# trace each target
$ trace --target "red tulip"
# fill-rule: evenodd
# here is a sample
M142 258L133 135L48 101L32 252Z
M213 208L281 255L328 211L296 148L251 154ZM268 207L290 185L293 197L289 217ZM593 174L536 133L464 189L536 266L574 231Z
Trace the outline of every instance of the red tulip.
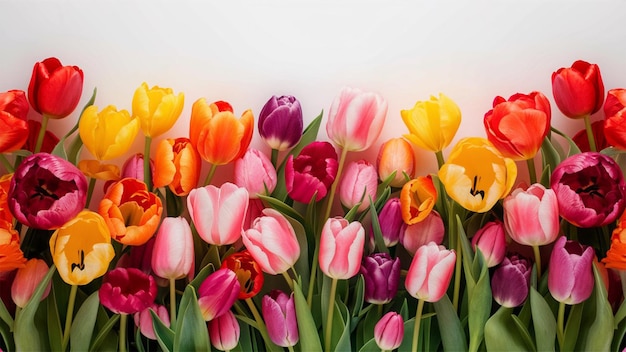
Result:
M107 273L103 279L102 285L99 291L99 297L101 304L116 314L132 314L137 313L152 305L156 297L157 291L157 287L154 278L137 269L131 268L127 269L123 268L117 268Z
M570 118L582 118L590 115L598 111L602 106L604 99L604 87L599 68L596 64L592 64L578 59L570 68L561 68L552 74L552 90L556 104L563 114Z
M315 141L304 147L297 158L290 156L287 160L285 168L285 181L288 194L294 200L303 203L309 203L314 195L316 203L325 197L336 177L338 168L337 155L334 148L330 143L326 142Z
M264 280L264 276L260 266L255 260L248 249L234 253L225 258L222 263L221 268L230 270L234 272L240 284L239 286L240 290L237 296L238 299L245 299L253 297L259 293L263 286Z
M334 279L348 279L358 274L362 258L364 248L365 232L363 226L358 221L350 222L343 218L336 217L328 219L323 227L320 240L319 261L320 268L324 274Z
M8 153L19 149L24 145L28 138L29 134L27 119L27 114L29 108L25 93L20 90L11 90L0 94L0 153Z
M609 90L604 106L605 117L604 124L604 128L603 132L606 137L608 144L623 150L626 149L626 89L621 88L619 89L613 89Z
M612 132L605 131L606 120L598 120L591 123L593 138L596 146L596 150L602 150L606 148L611 146L607 140L607 135ZM587 152L591 151L588 137L586 128L582 128L571 138L574 142L582 152Z
M31 120L26 121L28 124L29 134L26 142L22 148L29 151L34 152L38 137L41 128L41 124L39 121ZM59 139L54 133L49 130L46 130L43 138L43 142L41 147L40 152L48 153L52 153L55 146L59 143Z
M57 58L51 57L35 64L28 89L28 97L34 110L50 118L57 119L63 118L69 115L77 106L82 94L83 84L83 72L78 66L63 66Z

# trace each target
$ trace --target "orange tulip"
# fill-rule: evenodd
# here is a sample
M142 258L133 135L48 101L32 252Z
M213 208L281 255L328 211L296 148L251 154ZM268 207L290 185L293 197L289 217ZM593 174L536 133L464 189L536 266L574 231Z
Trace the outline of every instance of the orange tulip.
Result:
M413 150L410 143L406 140L402 138L392 138L381 145L377 158L377 165L379 177L382 182L386 179L395 171L395 175L393 179L389 184L393 187L402 187L406 182L408 177L413 179L415 170L415 158Z
M0 273L7 272L17 268L21 268L25 266L26 261L20 248L19 235L17 231L13 229L12 223L4 220L0 220Z
M13 176L13 173L9 174L6 174L0 177L0 220L4 220L8 222L12 222L13 216L9 209L8 204L8 192L10 185L11 180Z
M198 153L187 138L178 138L176 139L166 139L161 141L157 148L155 161L154 186L158 188L168 186L171 191L178 196L184 196L197 186L200 174L201 166L201 159Z
M420 222L426 218L432 210L437 200L437 192L434 186L431 176L421 176L406 183L402 188L400 196L402 215L404 222L410 225Z
M215 165L222 165L227 164L243 156L247 149L251 141L254 127L254 118L251 109L244 111L241 118L237 119L233 113L231 105L226 102L218 101L209 105L204 98L200 98L193 104L190 125L190 137L191 143L199 153L203 160Z

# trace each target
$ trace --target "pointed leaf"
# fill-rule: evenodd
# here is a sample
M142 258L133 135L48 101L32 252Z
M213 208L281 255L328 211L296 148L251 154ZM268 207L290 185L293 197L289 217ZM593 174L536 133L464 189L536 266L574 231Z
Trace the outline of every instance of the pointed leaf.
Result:
M321 351L322 348L315 322L312 315L311 308L310 310L303 294L299 283L296 279L294 282L294 299L300 340L299 342L302 351Z
M174 351L208 351L211 347L208 334L207 326L199 307L195 290L192 286L188 285L184 292L181 300L178 318L176 322L176 326L174 338Z
M438 301L433 303L435 309L443 346L445 351L467 351L468 348L465 334L458 316L447 294Z
M496 313L488 319L485 325L485 343L487 350L494 351L531 351L535 349L533 344L528 345L525 340L520 334L515 322L512 317L512 313L513 309L504 307L500 307Z
M555 349L556 327L556 320L548 304L535 288L531 286L530 289L530 295L532 318L535 334L537 350L543 351L548 350L552 351Z
M594 279L594 287L591 298L585 304L591 303L590 308L595 314L594 322L586 321L589 325L582 328L587 328L586 340L583 348L588 351L597 350L609 350L613 336L614 320L611 307L607 298L607 292L601 277L595 265L593 265Z
M48 297L45 301L47 306L47 319L46 324L48 328L48 335L50 346L52 350L60 350L62 346L62 342L63 334L55 295L56 295L54 287L51 287L50 293Z
M99 302L98 290L89 296L83 303L74 318L71 328L70 334L71 350L74 351L85 351L89 349L93 333L100 301Z
M150 310L152 316L153 322L153 326L158 343L162 350L168 352L174 352L174 343L175 333L168 327L162 322L160 318L154 311Z
M100 346L104 344L112 344L117 346L117 339L117 335L113 334L116 338L115 341L111 341L110 335L109 335L112 331L113 327L116 325L120 318L120 314L114 314L102 327L98 333L91 346L89 349L90 351L101 350Z
M275 209L284 215L288 216L294 219L302 224L306 223L305 222L304 218L296 211L291 207L283 202L275 198L262 195L258 195L260 199L268 203L271 207Z

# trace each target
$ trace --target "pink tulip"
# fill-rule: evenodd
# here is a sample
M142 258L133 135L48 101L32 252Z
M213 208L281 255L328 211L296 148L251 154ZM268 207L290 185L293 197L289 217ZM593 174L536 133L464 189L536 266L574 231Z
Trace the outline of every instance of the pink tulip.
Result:
M363 253L365 236L365 231L361 224L357 221L349 223L345 218L336 217L328 219L323 227L320 240L319 263L322 272L331 278L336 279L348 279L356 275L359 271Z
M267 195L271 194L276 186L277 180L277 173L268 157L257 149L249 148L242 158L236 160L234 166L234 176L235 184L248 190L250 198L258 198L258 194Z
M273 343L279 346L284 347L294 346L299 340L299 335L293 293L288 295L281 291L277 290L273 290L269 294L264 296L262 300L262 314L267 326L268 334Z
M503 203L504 213L504 222L506 233L516 242L524 245L533 246L545 245L554 242L559 233L559 208L555 192L551 189L547 189L539 183L531 185L526 191L519 188L515 189L510 195L505 198Z
M590 297L594 286L594 281L592 265L595 254L593 248L588 246L584 246L577 242L573 241L568 241L565 236L561 236L555 243L550 259L548 277L548 288L552 296L558 301L563 303L572 305L580 303Z
M297 157L289 156L286 162L285 169L285 184L289 195L293 200L307 204L315 195L315 201L319 201L326 196L337 174L338 168L337 154L333 146L329 142L314 141L303 148Z
M376 93L362 91L358 89L348 88L344 88L335 99L330 107L326 129L328 137L338 146L349 151L362 151L370 147L377 139L382 129L387 112L387 103L382 96Z
M287 219L279 212L270 208L263 209L263 215L254 221L251 228L245 231L242 238L245 246L264 272L274 275L283 273L293 266L300 256L300 249L297 237L293 228Z
M396 349L401 345L404 335L404 322L402 316L395 312L391 311L384 315L377 323L374 328L374 338L379 348L384 351L390 351Z
M117 314L134 314L139 312L152 305L156 297L157 291L157 286L153 277L144 273L138 269L130 268L117 268L105 274L99 293L99 298L102 305Z
M506 250L506 242L504 226L502 222L498 221L491 221L486 224L473 235L472 240L472 246L475 251L479 249L484 257L488 267L493 267L501 263L505 256Z
M401 233L400 241L403 247L413 256L420 247L429 243L430 242L434 242L437 244L441 244L444 238L445 232L444 224L440 214L433 210L429 213L425 219L420 222L411 225L407 225L403 233Z
M163 278L170 279L178 279L187 276L193 268L194 258L194 251L193 238L190 226L185 218L179 217L165 217L157 233L153 249L152 260L152 269L156 275Z
M208 322L208 327L209 335L212 345L217 349L223 351L229 351L233 349L238 345L240 334L240 326L234 314L230 310Z
M18 269L11 287L11 297L13 301L17 306L22 308L27 304L35 290L49 270L48 266L44 260L35 258L32 258L27 261L24 267ZM51 287L51 282L49 282L45 290L41 300L45 299L49 294Z
M220 188L210 185L192 190L187 199L187 203L191 218L200 237L207 243L217 245L225 245L235 243L241 236L248 206L248 200L249 194L247 190L232 183L226 182Z
M378 174L374 165L365 160L358 160L347 165L339 186L339 197L341 202L345 207L350 208L361 202L357 212L361 212L369 208L370 200L375 202L378 183Z
M378 218L384 242L386 247L393 247L398 243L407 226L404 222L402 218L400 199L397 197L393 197L388 200L378 214Z
M222 268L209 275L202 283L198 290L198 304L205 321L209 321L222 315L229 311L237 298L240 290L240 284L234 271L224 268Z
M431 242L426 245L420 247L413 258L406 277L405 284L408 293L417 299L421 299L427 302L435 302L440 300L446 292L455 267L456 257L454 250L449 250L442 246L438 245L434 242Z
M121 178L135 178L141 181L144 181L144 167L143 154L138 153L129 157L123 164L121 174ZM151 174L154 174L154 162L151 160L150 162Z
M149 339L153 340L157 339L154 331L153 324L153 320L151 310L155 312L159 318L166 326L170 327L170 319L168 309L162 305L152 304L151 306L146 308L141 311L134 314L133 316L135 324L140 330L143 336Z

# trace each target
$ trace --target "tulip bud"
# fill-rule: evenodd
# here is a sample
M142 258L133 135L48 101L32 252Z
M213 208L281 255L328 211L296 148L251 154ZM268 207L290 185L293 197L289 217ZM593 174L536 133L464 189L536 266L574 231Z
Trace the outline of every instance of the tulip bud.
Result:
M57 58L51 57L35 64L28 89L28 98L34 110L39 113L45 115L50 118L57 119L63 118L69 115L77 106L82 94L83 84L83 72L78 66L63 66Z
M556 105L563 114L570 118L582 118L590 115L601 109L604 99L604 86L598 65L579 60L572 64L570 68L561 68L552 73L552 89Z
M138 153L129 157L125 162L122 167L121 178L134 178L140 181L144 182L144 167L143 154ZM154 163L151 159L150 163L151 169L151 174L154 174Z
M287 95L279 97L272 96L263 107L259 115L258 126L259 133L262 139L273 149L281 151L286 150L296 145L302 136L303 128L303 117L300 103L295 97Z
M374 328L374 338L379 348L384 351L390 351L396 349L401 345L404 335L404 322L401 315L395 312L387 312L377 323Z
M166 326L170 327L170 319L168 309L162 305L152 304L151 306L146 308L139 312L135 313L133 317L135 324L140 330L142 334L147 338L153 340L157 340L156 335L154 331L153 324L153 320L151 310L155 312L159 318Z
M526 299L529 292L531 268L532 264L526 259L516 254L505 257L495 270L491 281L491 285L493 296L497 303L505 307L512 308L521 305Z
M237 298L240 289L240 285L236 273L229 269L222 268L209 275L202 283L198 290L198 304L202 313L204 320L209 321L222 315L229 311Z
M152 268L155 274L163 278L170 279L177 279L185 277L193 269L194 257L194 247L191 229L186 219L181 217L166 217L162 222L157 234L153 249L152 258Z
M548 287L551 294L556 300L563 303L572 305L580 303L590 297L594 286L594 281L592 265L595 254L592 247L582 245L574 241L568 241L565 236L561 236L555 243L550 259L548 278Z
M288 295L281 291L274 290L268 295L264 295L262 302L262 314L267 326L267 331L272 342L279 346L284 347L294 346L299 341L299 335L293 293Z
M320 268L324 274L334 279L348 279L356 275L360 269L360 265L364 248L364 230L362 226L358 221L350 222L343 218L335 217L337 218L330 218L326 221L321 234L319 256L319 262Z
M392 259L388 253L374 253L364 258L360 271L364 278L365 288L365 293L364 298L366 302L374 304L383 304L391 302L396 295L400 278L400 274L401 264L399 258Z
M488 267L493 267L499 264L504 258L506 250L506 243L504 227L503 223L499 221L493 221L486 224L473 235L472 240L472 246L475 251L479 249L484 257Z
M274 190L277 183L277 173L268 157L257 149L249 148L242 158L236 160L234 167L234 176L235 184L248 190L250 198L256 199L259 195L270 195Z
M410 179L414 178L415 168L415 159L414 152L409 142L402 138L392 138L381 145L377 158L377 168L379 177L381 181L385 180L395 171L395 176L389 185L393 187L402 187L408 181L407 177Z
M140 126L145 136L153 138L157 137L168 131L176 122L182 111L184 103L184 93L175 94L171 88L163 88L156 86L150 87L144 82L135 91L132 101L132 116L138 118L140 122Z
M437 244L442 244L445 234L445 229L443 221L439 213L433 210L423 221L410 225L406 226L405 231L401 234L400 241L402 245L411 255L415 255L416 251L422 246L428 244L429 242L433 242Z
M17 269L17 272L11 287L11 296L15 304L19 307L23 308L30 299L36 288L48 272L49 268L45 261L41 259L33 258L27 261L24 267ZM49 294L51 287L51 282L49 282L41 298L41 300L45 299Z
M441 151L450 144L457 131L461 121L461 111L454 101L443 94L439 94L438 98L433 96L427 101L418 101L412 109L408 110L401 110L402 120L407 127L410 133L403 136L417 146L424 149L435 152Z
M559 211L557 199L555 192L551 189L546 189L542 184L533 184L525 191L520 188L515 189L503 202L504 214L504 223L507 234L516 242L524 245L533 246L545 245L553 242L559 234Z
M413 258L406 277L405 284L408 293L417 299L421 299L427 302L435 302L440 300L446 292L455 267L456 255L454 250L449 250L433 242L431 242L426 245L420 247Z
M216 349L223 351L229 351L233 349L238 345L240 334L240 327L236 317L229 309L223 314L209 321L208 326L209 335L211 343Z
M374 166L365 160L360 160L355 162L351 162L346 168L338 188L339 197L341 202L345 207L350 208L356 206L360 201L360 205L356 211L361 212L369 208L370 201L375 201L376 197L378 182L378 175Z
M386 247L392 247L397 244L405 230L407 225L403 222L402 216L400 199L397 197L393 197L388 200L378 214L378 218L384 242Z

